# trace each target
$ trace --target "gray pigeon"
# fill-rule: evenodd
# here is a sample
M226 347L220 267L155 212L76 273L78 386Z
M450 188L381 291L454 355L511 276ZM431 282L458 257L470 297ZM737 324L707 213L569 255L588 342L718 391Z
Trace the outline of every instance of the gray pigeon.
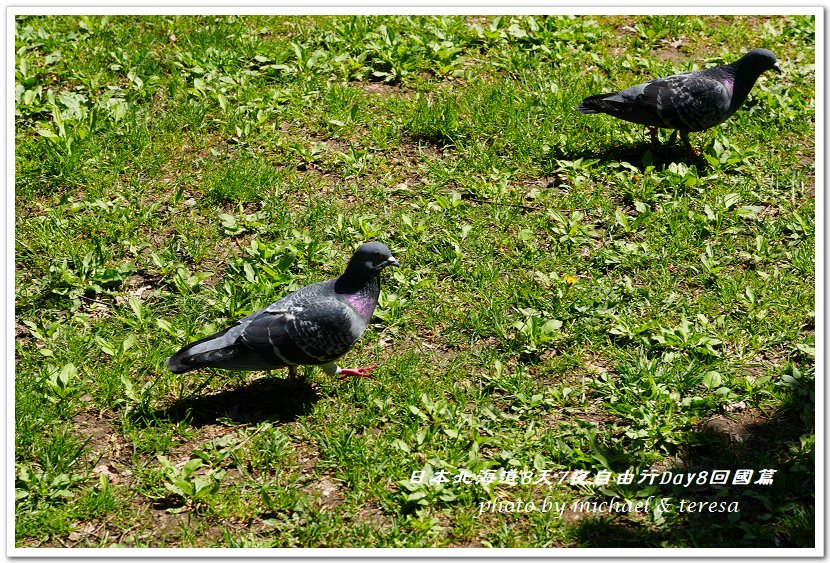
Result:
M781 72L774 54L766 49L753 49L734 63L698 71L682 73L654 80L614 93L596 95L585 98L578 107L578 111L585 114L604 113L627 121L649 126L652 142L656 142L657 128L677 129L685 145L696 154L688 139L688 133L708 129L726 120L742 105L760 74L769 69Z
M227 329L188 345L166 360L166 365L171 371L178 374L205 367L239 370L268 370L287 366L292 380L296 379L296 365L320 365L328 375L371 377L370 372L378 366L349 369L341 369L335 362L352 347L364 332L377 304L380 290L380 271L387 266L399 264L386 245L378 242L369 242L362 245L355 251L342 275L337 278L305 286L274 303L243 318Z

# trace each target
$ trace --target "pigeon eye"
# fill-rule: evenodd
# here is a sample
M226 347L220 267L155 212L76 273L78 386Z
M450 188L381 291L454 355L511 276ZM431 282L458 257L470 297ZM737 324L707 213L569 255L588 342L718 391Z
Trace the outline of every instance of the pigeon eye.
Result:
M382 261L383 257L384 256L380 253L374 253L373 256L373 260L378 261Z

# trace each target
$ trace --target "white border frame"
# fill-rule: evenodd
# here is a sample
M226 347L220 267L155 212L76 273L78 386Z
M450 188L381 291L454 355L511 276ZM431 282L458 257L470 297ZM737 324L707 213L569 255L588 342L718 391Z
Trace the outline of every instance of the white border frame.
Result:
M439 2L409 2L390 5L390 1L370 0L350 5L312 0L301 3L277 3L254 0L240 6L222 5L213 0L179 0L176 6L157 0L148 0L139 5L109 5L94 0L82 5L59 2L43 5L21 2L6 4L6 106L6 203L5 260L6 321L4 328L6 351L6 525L3 531L6 539L6 556L31 558L74 557L85 558L118 557L141 558L177 557L224 558L277 557L291 559L346 557L369 560L393 557L441 559L522 557L625 558L687 557L702 558L760 558L823 557L825 548L825 385L824 244L825 132L824 128L825 72L824 8L820 5L778 6L754 6L748 1L727 6L717 3L702 3L695 6L668 6L642 1L636 6L605 5L589 0L585 4L553 6L550 2L524 2L513 6L492 0ZM283 14L288 15L433 14L437 13L462 15L537 14L628 15L664 14L671 15L814 15L816 19L815 195L816 199L816 420L816 520L814 548L744 548L733 551L728 548L517 548L289 548L243 550L228 548L65 548L21 548L14 546L14 455L14 293L15 180L14 165L14 22L17 15L46 14L225 15Z

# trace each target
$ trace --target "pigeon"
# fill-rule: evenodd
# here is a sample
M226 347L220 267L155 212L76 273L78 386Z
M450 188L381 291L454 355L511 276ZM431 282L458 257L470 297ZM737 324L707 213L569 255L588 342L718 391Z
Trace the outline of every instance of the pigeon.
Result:
M577 110L583 114L604 113L628 121L648 126L653 144L657 137L657 128L666 128L678 131L683 142L693 153L699 154L689 143L688 134L710 128L726 120L742 105L758 77L766 70L773 69L781 73L775 55L767 49L753 49L735 62L702 70L677 74L643 83L618 92L591 96L582 100Z
M341 380L349 376L370 377L375 366L347 369L340 368L335 362L352 347L364 332L378 302L380 287L380 273L385 267L399 264L386 245L378 242L369 242L362 245L355 251L342 275L333 279L305 286L278 301L245 317L226 329L188 345L166 360L166 366L174 373L179 374L206 367L234 370L269 370L287 366L291 380L295 382L297 365L319 365L329 375L339 375Z

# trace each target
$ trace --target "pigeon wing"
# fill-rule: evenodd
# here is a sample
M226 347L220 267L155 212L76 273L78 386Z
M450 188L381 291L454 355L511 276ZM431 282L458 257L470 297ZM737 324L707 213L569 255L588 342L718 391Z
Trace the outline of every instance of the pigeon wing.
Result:
M662 127L677 129L684 131L699 131L716 125L727 118L729 109L731 95L724 83L714 78L696 73L684 73L648 82L638 97L638 102L642 107L647 108L658 116Z
M239 337L239 345L254 355L269 358L280 365L320 365L332 362L347 352L362 334L365 326L351 308L334 297L317 298L313 299L293 299L291 304L278 303L266 308L244 328Z

